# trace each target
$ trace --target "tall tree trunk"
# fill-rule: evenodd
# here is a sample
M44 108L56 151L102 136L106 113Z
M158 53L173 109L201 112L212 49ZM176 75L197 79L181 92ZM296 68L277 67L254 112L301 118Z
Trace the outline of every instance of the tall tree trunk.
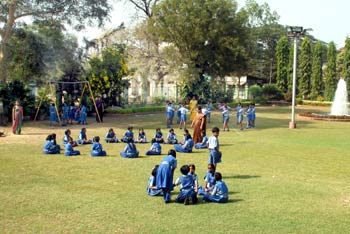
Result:
M6 65L5 67L6 61L5 51L4 49L12 33L12 29L15 21L16 1L14 0L9 5L9 9L7 21L5 25L6 25L4 29L0 31L1 32L0 36L1 36L0 53L0 70L1 68L0 76L0 80L4 82L6 82L7 78Z

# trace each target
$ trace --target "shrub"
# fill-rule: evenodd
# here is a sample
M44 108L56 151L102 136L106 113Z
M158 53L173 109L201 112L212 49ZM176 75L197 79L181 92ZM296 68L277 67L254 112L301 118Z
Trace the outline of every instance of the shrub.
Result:
M262 88L260 86L256 85L251 85L253 86L249 87L248 93L249 91L249 96L251 97L253 101L257 101L256 100L261 98L262 96Z
M263 86L262 91L262 96L268 100L279 100L283 99L283 95L281 90L274 84L267 84Z
M164 103L165 101L165 96L156 96L152 98L153 103L159 105Z

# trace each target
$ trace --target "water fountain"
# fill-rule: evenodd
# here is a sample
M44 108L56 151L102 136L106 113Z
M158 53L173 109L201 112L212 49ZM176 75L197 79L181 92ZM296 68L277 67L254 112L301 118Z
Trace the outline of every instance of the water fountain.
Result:
M344 116L349 115L349 111L347 102L348 96L346 84L345 80L341 78L342 79L339 79L335 95L334 100L332 104L331 111L330 115L339 116Z
M325 113L314 113L308 112L300 114L300 116L306 118L316 120L338 121L350 122L350 114L348 106L348 94L345 80L341 78L338 82L337 87L335 94L335 96L332 104L330 113L329 114Z

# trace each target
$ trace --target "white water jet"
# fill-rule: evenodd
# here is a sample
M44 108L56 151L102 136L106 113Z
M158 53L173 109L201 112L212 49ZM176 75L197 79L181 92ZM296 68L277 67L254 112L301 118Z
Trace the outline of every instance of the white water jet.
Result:
M333 103L332 104L331 111L330 115L341 116L349 115L349 111L347 101L348 94L347 91L346 84L345 80L341 78L338 82L336 91Z

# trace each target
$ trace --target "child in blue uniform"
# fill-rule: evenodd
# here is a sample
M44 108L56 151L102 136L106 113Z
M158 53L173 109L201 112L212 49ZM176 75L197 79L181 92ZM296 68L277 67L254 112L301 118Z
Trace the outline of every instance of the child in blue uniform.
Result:
M252 113L252 109L250 104L248 107L247 105L246 114L246 128L251 128L251 123Z
M129 126L127 131L125 132L123 137L122 137L121 141L125 143L128 143L131 138L133 142L134 141L134 137L133 128L132 126Z
M129 138L124 150L125 151L120 152L120 156L126 158L137 158L139 156L139 152L136 148L136 146L133 140L133 138Z
M243 130L243 123L242 125L243 119L244 109L242 108L240 104L239 104L236 109L237 111L237 123L239 126L240 130Z
M87 109L85 105L83 104L80 111L80 118L78 122L79 123L84 125L88 123L86 123L87 113Z
M56 111L55 105L53 102L49 109L50 113L50 125L51 127L53 122L58 122L58 117Z
M196 144L195 143L195 148L198 149L203 149L207 148L208 137L206 135L206 131L202 131L201 133L202 137L202 142L200 142Z
M179 113L180 111L180 116L179 129L182 129L182 125L183 126L185 130L186 128L186 116L187 112L189 112L188 108L187 110L183 105L181 105L178 111Z
M160 128L157 128L156 130L156 134L155 132L154 136L152 140L152 143L156 142L160 143L164 143L163 135Z
M93 139L93 143L94 142L92 145L91 156L105 156L107 155L106 150L105 152L102 148L102 145L99 143L100 139L100 137L99 136L95 136Z
M203 187L199 187L198 192L198 194L202 195L209 192L213 190L216 182L215 179L214 174L215 176L215 171L216 169L214 164L208 164L208 170L204 178L205 183L204 185L204 189Z
M43 153L46 154L59 154L60 152L60 146L55 143L55 138L54 140L53 134L51 134L47 136L46 141L43 147Z
M65 135L63 139L63 145L68 144L71 140L72 142L73 147L77 146L78 144L72 139L71 135L71 131L72 130L68 129L65 131Z
M194 183L194 190L197 194L198 193L199 185L198 181L198 177L196 173L195 172L195 166L194 164L190 164L189 167L190 171L189 174L192 175Z
M158 142L154 142L152 145L150 150L146 151L146 153L144 154L149 155L161 155L161 146Z
M227 186L223 180L222 182L222 177L221 173L217 172L216 172L214 176L216 183L212 191L205 193L203 199L204 201L211 202L226 203L228 200L228 190Z
M138 138L137 136L136 142L141 143L147 143L146 134L147 133L145 133L143 128L139 128Z
M161 189L157 189L156 184L156 178L157 172L159 165L156 165L152 170L151 175L148 180L147 190L147 194L151 196L163 196L162 190Z
M162 190L165 203L169 203L170 201L170 191L173 190L173 177L174 171L177 166L176 154L176 150L170 149L167 156L166 156L162 159L161 163L158 168L157 172L156 181L156 188Z
M87 139L86 128L82 128L79 135L79 140L78 138L77 144L83 145L84 144L92 144L92 140L91 139Z
M174 186L180 185L180 191L175 201L179 203L184 203L185 205L194 204L197 202L197 198L196 193L194 189L194 182L193 177L190 173L189 175L190 169L188 165L183 165L180 169L180 170L182 174L175 182Z
M64 101L62 108L62 126L64 126L68 124L69 118L69 107Z
M67 144L63 145L65 146L65 151L64 155L67 156L73 156L80 155L80 151L76 150L73 149L74 142L72 138L70 137Z
M172 127L169 131L168 135L167 136L167 142L165 143L170 144L177 144L178 142L176 138L176 135L173 128Z
M222 115L223 119L223 131L229 131L229 125L228 127L229 119L230 119L229 112L230 108L225 104L223 107Z
M217 163L221 163L221 158L222 154L220 150L219 149L219 142L218 138L220 129L216 127L215 126L212 130L212 135L208 140L208 146L209 154L208 163L214 164L216 169L217 165Z
M252 110L251 113L251 127L253 127L254 129L255 126L256 112L255 104L253 102L251 105Z
M118 143L119 141L113 129L114 128L110 128L107 133L105 137L105 142L108 143Z
M187 134L186 139L184 143L185 144L178 144L174 145L175 150L178 152L187 153L191 153L194 145L194 143L190 134L189 135L187 128L185 131L186 134L185 135Z
M206 113L208 123L210 123L211 115L212 105L210 99L207 103L206 107L207 109L207 115Z

